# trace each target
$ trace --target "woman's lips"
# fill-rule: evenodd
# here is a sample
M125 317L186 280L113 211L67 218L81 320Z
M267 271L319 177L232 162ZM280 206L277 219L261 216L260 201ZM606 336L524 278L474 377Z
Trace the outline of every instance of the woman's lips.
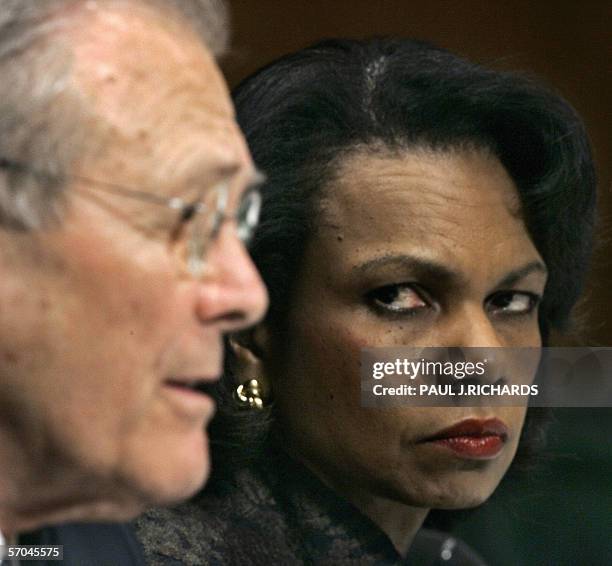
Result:
M458 456L470 459L491 459L497 457L501 452L508 437L508 428L502 421L496 418L490 419L467 419L445 429L422 441L424 443L429 443L452 451Z

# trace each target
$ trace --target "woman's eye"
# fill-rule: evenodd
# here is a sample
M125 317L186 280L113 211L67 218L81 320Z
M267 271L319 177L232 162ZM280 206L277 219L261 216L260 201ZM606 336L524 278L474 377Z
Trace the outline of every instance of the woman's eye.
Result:
M521 292L502 292L496 294L490 299L489 303L494 310L503 314L518 315L532 313L541 300L540 296L533 293Z
M415 289L413 285L407 284L394 284L378 288L368 293L367 297L370 303L377 308L396 313L404 313L411 312L429 306L428 304Z

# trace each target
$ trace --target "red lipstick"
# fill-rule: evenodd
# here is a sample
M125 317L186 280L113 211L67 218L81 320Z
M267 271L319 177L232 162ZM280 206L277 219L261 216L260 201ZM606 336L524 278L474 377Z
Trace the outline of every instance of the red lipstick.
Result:
M460 457L471 459L492 459L499 455L508 437L508 428L502 421L496 418L482 420L476 419L467 419L441 431L423 441L451 450Z

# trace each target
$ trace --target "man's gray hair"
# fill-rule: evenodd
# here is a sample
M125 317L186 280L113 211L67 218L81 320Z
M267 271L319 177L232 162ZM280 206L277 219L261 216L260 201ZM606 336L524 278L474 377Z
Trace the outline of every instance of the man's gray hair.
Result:
M136 3L151 6L165 13L174 13L199 34L212 52L217 55L224 53L228 40L227 11L223 0L0 0L0 226L15 229L33 229L41 227L46 221L60 218L61 198L70 167L87 137L86 125L87 106L81 95L71 85L71 53L68 45L60 41L49 41L66 11L84 4Z

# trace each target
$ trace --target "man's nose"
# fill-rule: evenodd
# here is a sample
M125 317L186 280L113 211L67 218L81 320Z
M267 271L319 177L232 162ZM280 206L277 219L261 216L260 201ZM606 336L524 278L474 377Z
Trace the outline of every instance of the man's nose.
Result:
M202 321L208 324L218 324L224 332L234 331L256 324L264 315L268 305L268 294L261 278L244 245L238 238L234 221L227 221L223 225L217 237L207 252L205 272L198 289L197 314Z

